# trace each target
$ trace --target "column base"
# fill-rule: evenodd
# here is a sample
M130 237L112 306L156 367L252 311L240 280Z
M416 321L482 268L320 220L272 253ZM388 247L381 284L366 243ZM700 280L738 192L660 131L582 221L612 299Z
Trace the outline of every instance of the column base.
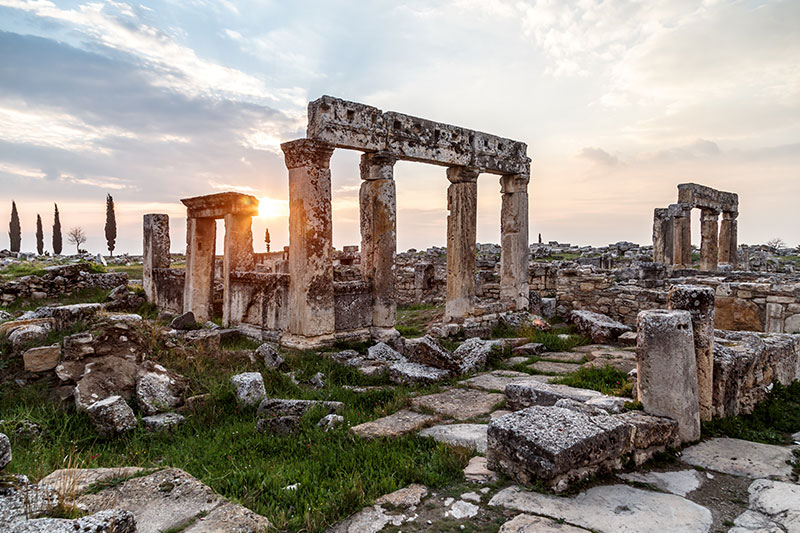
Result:
M306 350L322 348L331 346L335 343L337 339L335 335L331 334L315 336L306 336L291 334L284 334L280 340L280 344L285 347L298 350Z

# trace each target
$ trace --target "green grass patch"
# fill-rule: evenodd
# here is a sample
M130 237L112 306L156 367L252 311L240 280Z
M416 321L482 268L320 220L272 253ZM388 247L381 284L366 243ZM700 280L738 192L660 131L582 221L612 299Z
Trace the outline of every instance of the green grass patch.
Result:
M424 335L429 324L442 317L444 305L418 304L414 304L407 306L398 306L397 313L396 329L403 337L410 338L420 337Z
M600 368L592 367L581 367L577 371L552 380L552 383L562 384L574 387L599 391L604 394L610 395L631 397L631 387L627 380L627 374L609 365Z
M14 263L6 266L0 269L0 279L11 280L30 275L41 276L45 273L44 268L45 264L38 262L25 262L21 263Z
M790 435L800 429L800 381L795 381L787 386L783 386L776 382L765 400L757 404L751 414L711 420L703 423L703 435L710 437L724 436L758 442L773 444L786 444L791 442Z
M143 280L143 264L133 264L131 265L109 265L105 267L106 271L111 272L119 272L126 273L129 279L136 280Z
M508 338L527 338L530 343L540 343L544 345L547 351L556 352L571 351L578 346L585 345L590 343L590 339L578 334L574 333L571 327L554 328L550 331L543 331L534 327L511 328L502 322L492 329L490 336L491 339ZM566 339L559 335L567 335Z
M248 337L243 335L234 335L223 339L220 343L221 348L224 350L254 350L260 346L263 342Z
M71 294L63 295L56 298L50 298L39 300L18 300L7 306L2 309L12 313L31 310L41 307L54 304L59 305L70 305L80 303L101 303L107 300L110 290L99 288L92 288L90 289L84 289Z

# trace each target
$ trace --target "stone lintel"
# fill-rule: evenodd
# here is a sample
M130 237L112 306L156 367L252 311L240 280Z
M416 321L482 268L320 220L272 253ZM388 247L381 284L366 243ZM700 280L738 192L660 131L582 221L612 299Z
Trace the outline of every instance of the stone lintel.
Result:
M738 194L721 191L705 186L693 183L678 184L678 198L679 202L688 204L693 208L707 208L714 209L718 211L738 211Z
M187 218L210 218L219 219L224 218L226 214L257 216L259 203L258 199L253 196L235 192L224 192L215 194L201 196L183 199L181 201L187 208Z
M285 162L288 169L298 168L305 166L312 166L316 168L324 169L329 168L330 159L335 148L329 144L310 139L298 139L281 144L281 148L285 155Z
M471 167L462 167L456 166L454 167L449 167L446 172L448 180L452 183L471 183L476 182L480 173L480 169Z
M498 174L526 173L529 169L530 160L527 156L527 147L524 143L477 131L394 112L384 112L377 108L328 96L324 96L308 104L307 138L331 144L336 147L373 152L387 151L399 159L415 161L445 166L468 166L480 168L486 172Z

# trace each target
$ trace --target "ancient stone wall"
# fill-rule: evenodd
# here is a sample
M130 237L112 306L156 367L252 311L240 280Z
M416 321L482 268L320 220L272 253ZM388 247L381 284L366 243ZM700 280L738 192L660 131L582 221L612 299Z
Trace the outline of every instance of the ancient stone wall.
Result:
M92 273L86 272L87 264L76 264L72 265L58 266L45 268L42 276L34 275L25 276L14 280L0 282L0 305L7 306L19 301L33 301L60 297L84 290L100 288L107 289L112 289L120 285L127 285L128 277L126 273Z

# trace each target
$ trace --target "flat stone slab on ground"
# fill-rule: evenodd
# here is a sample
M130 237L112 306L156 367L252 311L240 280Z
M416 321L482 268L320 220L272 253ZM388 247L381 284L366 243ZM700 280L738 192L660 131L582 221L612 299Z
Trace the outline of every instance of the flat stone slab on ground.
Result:
M528 367L535 371L556 374L561 374L561 375L577 371L580 367L580 365L572 363L544 361L538 361L528 366Z
M520 514L502 525L497 533L585 533L589 530L577 527L544 517L525 514Z
M413 408L433 411L435 413L458 420L465 420L489 414L495 407L505 399L504 394L492 393L471 389L455 388L439 393L413 398L411 402Z
M684 496L698 489L706 479L705 475L695 470L680 470L682 471L660 472L635 472L618 475L622 480L648 484L665 491L680 496Z
M437 425L424 429L420 432L420 436L425 437L430 437L437 441L455 446L459 446L472 449L482 454L486 452L487 438L487 424L450 424L448 425Z
M571 498L560 497L525 491L515 487L504 488L492 498L489 504L528 513L534 513L603 533L707 533L712 525L712 516L709 510L684 498L675 495L648 491L623 485L596 486Z
M497 370L487 373L481 374L460 382L460 384L473 388L489 391L498 391L503 392L507 384L529 381L533 380L542 382L546 382L551 378L548 376L534 376L521 372L506 370Z
M388 416L358 425L351 428L350 432L358 436L365 438L392 437L399 437L408 433L420 430L441 420L441 416L418 413L408 410L401 410Z
M116 479L131 477L140 473L144 469L140 467L120 467L116 468L105 468L83 469L74 468L70 469L59 469L41 479L38 484L41 487L45 487L50 488L61 494L70 494L77 495L83 493L92 485Z
M570 352L548 352L540 354L539 357L544 360L555 361L569 363L583 363L587 357L586 353L575 351Z
M763 533L781 533L785 531L792 533L800 531L800 485L772 480L760 479L753 482L748 488L750 505L747 511L735 519L734 524L738 526L729 531L733 533L758 532Z
M494 482L498 479L498 475L494 472L488 469L487 461L486 457L476 456L471 458L467 466L463 471L466 480L472 482L481 484Z
M715 438L707 440L683 450L682 459L685 463L715 471L733 475L751 478L772 478L784 480L790 480L792 467L786 462L793 459L791 448L752 442L738 439L724 438Z
M513 409L522 409L536 405L549 406L553 405L559 400L564 398L582 402L603 396L600 392L572 387L566 385L542 383L539 379L514 382L506 386L505 393L509 407Z

